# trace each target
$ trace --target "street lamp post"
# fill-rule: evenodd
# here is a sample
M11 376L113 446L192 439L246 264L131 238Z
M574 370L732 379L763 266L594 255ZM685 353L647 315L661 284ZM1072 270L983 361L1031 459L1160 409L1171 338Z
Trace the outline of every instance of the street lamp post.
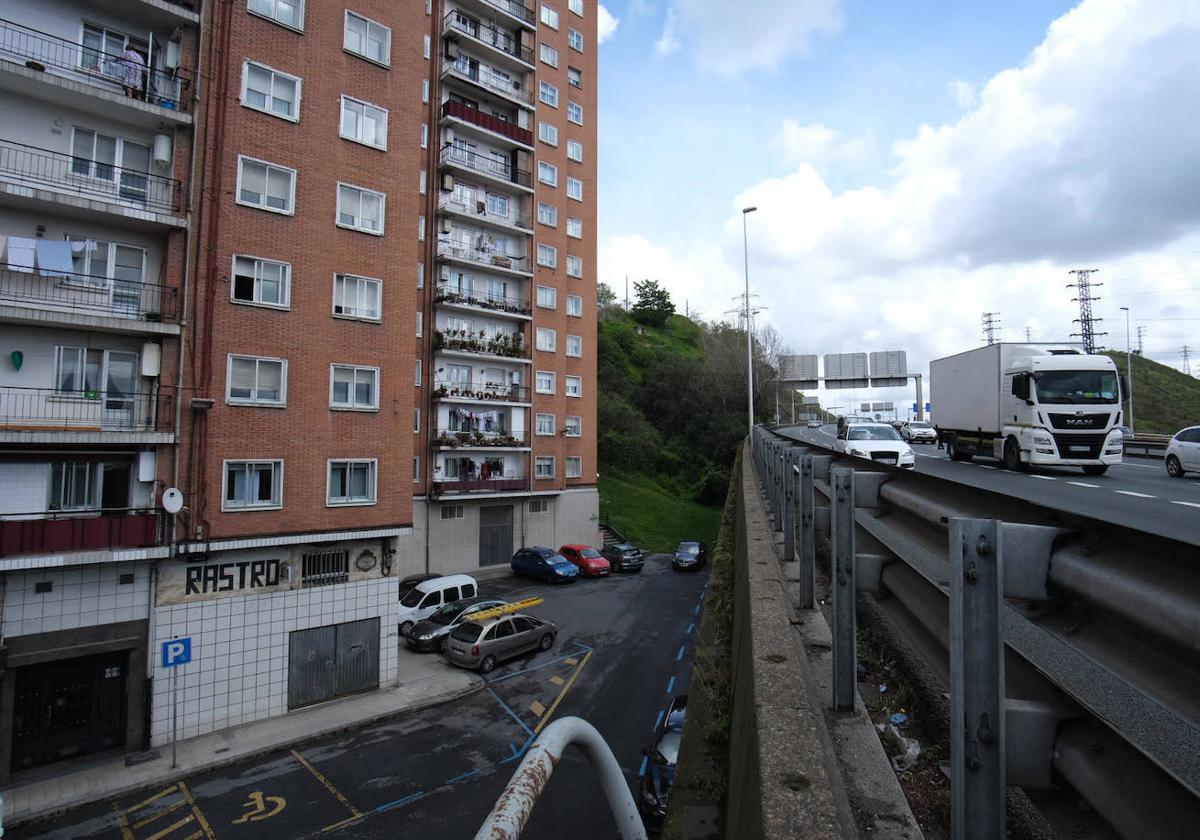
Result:
M747 340L748 398L748 434L753 434L754 419L752 341L748 264L748 248L747 217L749 213L756 211L756 206L743 208L744 266L745 288L744 304L745 308L745 324Z
M1134 418L1133 385L1131 358L1130 319L1130 308L1124 306L1119 308L1126 313L1127 335L1127 378L1129 390L1128 399L1129 427L1132 433L1134 430Z

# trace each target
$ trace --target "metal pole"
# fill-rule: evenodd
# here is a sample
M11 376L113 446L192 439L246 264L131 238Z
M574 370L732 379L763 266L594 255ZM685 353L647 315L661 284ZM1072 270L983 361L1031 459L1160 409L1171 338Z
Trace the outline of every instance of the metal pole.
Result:
M815 602L815 531L814 508L815 503L813 457L810 453L804 453L800 460L800 488L799 492L800 522L799 568L799 609L813 609Z
M784 536L783 555L785 562L791 562L795 560L795 525L796 503L795 494L797 470L795 464L796 454L794 449L788 448L785 453L783 475L784 490L783 505L783 532Z
M1134 420L1133 383L1131 357L1132 357L1131 347L1130 326L1130 307L1119 307L1126 312L1127 332L1127 378L1129 390L1128 399L1128 415L1129 419L1128 424L1132 433L1134 430Z
M922 374L914 374L916 390L916 407L917 405L916 418L919 422L925 420L924 413L923 386L923 378Z
M855 547L854 498L854 469L836 466L831 470L832 490L831 508L833 611L833 705L835 709L853 711L855 704L856 682L856 627L854 569Z
M949 551L951 560L950 588L951 766L952 797L951 832L953 840L1002 840L1005 836L1005 797L1006 789L1003 633L1001 628L1003 603L1002 524L996 520L954 519L950 521Z
M177 674L180 666L177 665L171 668L172 717L172 727L171 750L172 759L171 764L171 769L176 769L177 765L177 712L178 708L177 699Z
M750 317L750 300L748 266L748 248L747 215L757 209L756 207L743 208L744 258L745 297L744 299L747 352L748 386L748 427L752 429L754 424L752 340L752 335Z

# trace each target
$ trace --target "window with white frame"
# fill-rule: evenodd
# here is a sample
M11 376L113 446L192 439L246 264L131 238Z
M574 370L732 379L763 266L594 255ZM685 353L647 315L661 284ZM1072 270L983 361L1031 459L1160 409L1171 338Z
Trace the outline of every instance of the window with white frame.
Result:
M567 147L567 155L569 160L576 162L583 162L583 144L575 140L568 140Z
M566 355L573 357L582 357L582 337L568 334L566 341Z
M566 262L566 272L568 276L579 278L583 276L583 262L582 257L572 255L568 255Z
M537 244L537 264L544 267L555 268L557 265L557 250L555 247L543 244Z
M377 462L374 458L362 460L330 460L328 464L327 505L363 505L374 504L376 499L376 472Z
M568 46L575 51L582 52L584 48L584 38L581 32L574 29L569 29L568 34Z
M566 229L568 237L577 238L583 238L583 224L581 219L569 217L568 216Z
M539 99L542 103L552 107L558 108L558 88L544 80L539 83Z
M583 184L581 180L571 177L567 177L567 194L569 198L580 201L583 201Z
M330 406L337 409L366 410L377 410L379 403L379 368L375 367L332 364L331 367Z
M566 308L566 312L568 316L577 317L582 317L583 313L583 301L581 296L573 295L567 295Z
M430 34L425 34L423 37L423 58L428 59L431 57L431 47L432 43Z
M564 393L570 397L581 397L582 393L582 378L578 376L573 376L567 375L565 378L565 384Z
M565 478L578 478L582 477L582 456L565 456L564 472Z
M549 500L544 498L542 499L531 499L528 504L528 509L530 514L546 513L549 509Z
M418 310L415 314L416 316L416 321L415 328L417 337L421 337L423 334L423 312Z
M463 504L452 505L442 504L440 507L440 519L445 520L461 519L465 518L465 508Z
M237 203L264 210L290 215L294 214L294 203L296 170L243 156L238 156Z
M247 7L249 11L294 29L303 30L305 0L248 0Z
M567 115L568 121L578 125L583 125L583 107L579 104L568 100L567 111Z
M286 405L286 384L287 362L282 359L227 354L227 402L234 404L281 406Z
M422 262L417 262L417 288L420 289L424 288L425 282L425 264Z
M536 349L540 351L549 352L556 352L556 330L549 328L538 327L536 330Z
M535 378L535 389L537 393L544 394L555 394L555 385L556 373L552 371L536 371Z
M340 317L374 321L380 320L380 304L381 282L376 279L347 274L336 274L334 278L333 301L333 315Z
M536 292L536 302L538 307L549 309L555 309L557 301L557 292L555 288L546 286L538 285Z
M341 121L340 136L346 139L386 151L387 143L388 110L342 94L341 101Z
M422 360L418 358L415 362L415 387L422 387L423 382L422 371Z
M50 474L47 510L52 511L64 511L96 509L97 465L85 462L54 462L49 465Z
M535 456L535 478L540 479L550 479L554 478L555 472L555 458L552 456Z
M262 461L224 461L222 510L238 510L278 508L282 506L283 460L266 460Z
M418 215L418 241L424 241L426 236L426 218L424 214Z
M568 437L582 437L582 425L581 416L567 415L564 424L564 434Z
M382 236L384 223L385 202L386 198L384 193L339 182L337 194L337 225L343 227Z
M420 148L424 149L428 147L429 127L427 123L422 123L420 127L420 137L419 142Z
M112 353L97 349L60 346L56 348L55 367L55 390L61 394L78 395L79 392L98 392L103 390L105 357L111 357ZM131 372L137 360L136 354L128 354L132 357L124 360L124 367Z
M414 409L414 425L413 429L414 433L419 433L421 429L421 410L419 406Z
M388 27L347 10L345 14L344 41L344 48L350 52L382 65L390 65L390 43L391 31Z
M121 137L114 137L76 126L73 130L72 137L70 170L72 174L109 182L120 181L119 197L138 203L144 203L148 197L148 183L145 174L149 172L150 156L150 146Z
M298 121L302 82L300 78L251 61L246 61L243 65L243 73L241 99L243 105L293 122Z
M581 70L577 68L568 66L567 74L568 84L578 89L582 89L582 79L583 75Z
M419 482L421 478L420 469L420 456L414 456L412 462L412 481L415 483Z
M552 413L537 413L535 420L535 434L541 436L551 436L555 434L555 415Z
M539 122L539 140L547 145L554 146L558 146L558 129L554 125L544 122Z
M540 43L539 48L539 57L541 62L556 68L559 66L559 55L558 50L545 43Z
M427 79L422 79L422 103L429 103L430 93L430 81Z
M546 203L539 202L537 207L538 223L553 227L557 226L557 208L553 205Z
M540 23L547 26L552 29L557 30L559 26L559 13L554 9L545 5L541 5L540 10Z
M583 6L583 0L568 0L568 7L571 12L582 17L584 13Z
M290 307L290 281L291 265L288 263L241 255L234 255L233 260L231 291L232 302L285 309Z
M552 186L557 186L557 167L544 161L538 161L538 180L542 183Z

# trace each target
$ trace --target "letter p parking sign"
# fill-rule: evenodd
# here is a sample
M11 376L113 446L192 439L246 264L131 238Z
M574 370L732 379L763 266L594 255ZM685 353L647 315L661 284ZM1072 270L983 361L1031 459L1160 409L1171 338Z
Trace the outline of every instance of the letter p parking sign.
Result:
M191 659L191 641L190 637L167 640L162 643L162 668L169 668L189 663Z

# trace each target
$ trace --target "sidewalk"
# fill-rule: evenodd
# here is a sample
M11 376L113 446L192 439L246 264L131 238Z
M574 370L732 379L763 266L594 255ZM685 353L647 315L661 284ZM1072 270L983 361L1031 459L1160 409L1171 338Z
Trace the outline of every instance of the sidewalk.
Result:
M3 791L3 826L7 829L25 821L46 816L101 799L119 796L152 785L159 785L268 752L292 746L329 733L361 726L385 717L443 703L483 689L483 679L474 673L448 666L440 656L421 656L402 649L399 658L404 675L397 686L321 704L279 717L236 727L177 743L178 767L171 770L171 749L169 743L142 753L127 753L9 787Z

